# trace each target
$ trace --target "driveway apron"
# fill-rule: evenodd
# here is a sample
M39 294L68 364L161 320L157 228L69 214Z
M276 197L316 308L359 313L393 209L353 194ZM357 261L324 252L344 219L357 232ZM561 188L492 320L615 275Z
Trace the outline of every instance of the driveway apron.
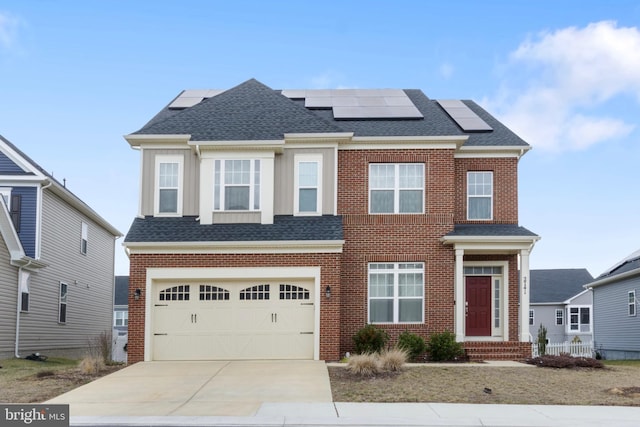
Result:
M192 416L254 416L264 403L290 402L331 403L332 397L326 364L321 361L206 361L184 362L140 362L61 395L47 402L57 404L70 404L70 416L162 416L169 415Z

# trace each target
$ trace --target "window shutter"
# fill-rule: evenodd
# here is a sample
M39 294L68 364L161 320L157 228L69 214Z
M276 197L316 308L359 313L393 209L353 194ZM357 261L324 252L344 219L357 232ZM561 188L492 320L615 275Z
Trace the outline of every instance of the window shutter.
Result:
M21 200L22 196L17 194L11 196L11 201L10 205L11 207L10 216L16 230L16 232L20 232Z

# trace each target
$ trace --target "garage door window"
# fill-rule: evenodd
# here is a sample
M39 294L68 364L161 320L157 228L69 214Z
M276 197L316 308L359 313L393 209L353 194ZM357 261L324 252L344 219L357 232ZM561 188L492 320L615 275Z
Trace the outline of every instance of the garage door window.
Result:
M188 301L189 299L190 285L181 285L177 286L174 286L160 291L159 298L160 301Z
M239 295L241 300L269 300L270 286L269 284L264 284L260 285L257 285L241 290Z
M209 285L200 285L199 294L199 301L224 300L229 300L229 291L223 288L218 287Z
M280 300L310 300L310 294L309 290L295 285L285 284L280 284Z

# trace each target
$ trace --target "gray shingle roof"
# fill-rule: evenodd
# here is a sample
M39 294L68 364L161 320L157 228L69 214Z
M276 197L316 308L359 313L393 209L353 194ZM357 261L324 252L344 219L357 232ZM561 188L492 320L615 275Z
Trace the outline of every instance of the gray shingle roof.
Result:
M221 242L244 241L328 241L343 240L342 217L333 215L306 217L275 215L273 224L266 224L246 223L201 225L194 216L178 217L149 217L135 219L124 241L129 242Z
M252 78L237 86L183 110L172 110L166 107L141 129L133 134L192 134L192 141L251 140L282 140L285 133L318 133L353 132L355 136L468 136L465 146L527 146L529 145L473 101L462 101L494 129L489 132L464 132L435 101L428 98L421 90L409 89L403 90L425 118L421 119L379 119L335 120L331 109L306 109L303 100L290 99Z
M115 276L114 304L115 305L128 305L128 294L129 280L129 276Z
M562 302L584 291L583 285L594 280L591 274L585 269L545 269L541 270L530 270L530 303L543 303Z
M523 227L516 224L458 224L454 226L454 230L448 233L446 236L473 236L488 237L495 236L497 237L502 236L519 237L517 236L528 237L537 237L536 234Z

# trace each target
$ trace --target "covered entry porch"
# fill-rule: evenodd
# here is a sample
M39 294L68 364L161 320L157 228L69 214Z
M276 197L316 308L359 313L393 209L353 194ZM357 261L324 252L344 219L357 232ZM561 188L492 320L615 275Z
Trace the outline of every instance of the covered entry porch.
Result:
M491 224L465 224L455 226L454 230L442 238L443 243L453 246L455 257L454 291L455 299L455 334L458 342L463 342L468 354L475 359L516 359L530 356L529 313L529 255L539 237L525 228L515 225Z

